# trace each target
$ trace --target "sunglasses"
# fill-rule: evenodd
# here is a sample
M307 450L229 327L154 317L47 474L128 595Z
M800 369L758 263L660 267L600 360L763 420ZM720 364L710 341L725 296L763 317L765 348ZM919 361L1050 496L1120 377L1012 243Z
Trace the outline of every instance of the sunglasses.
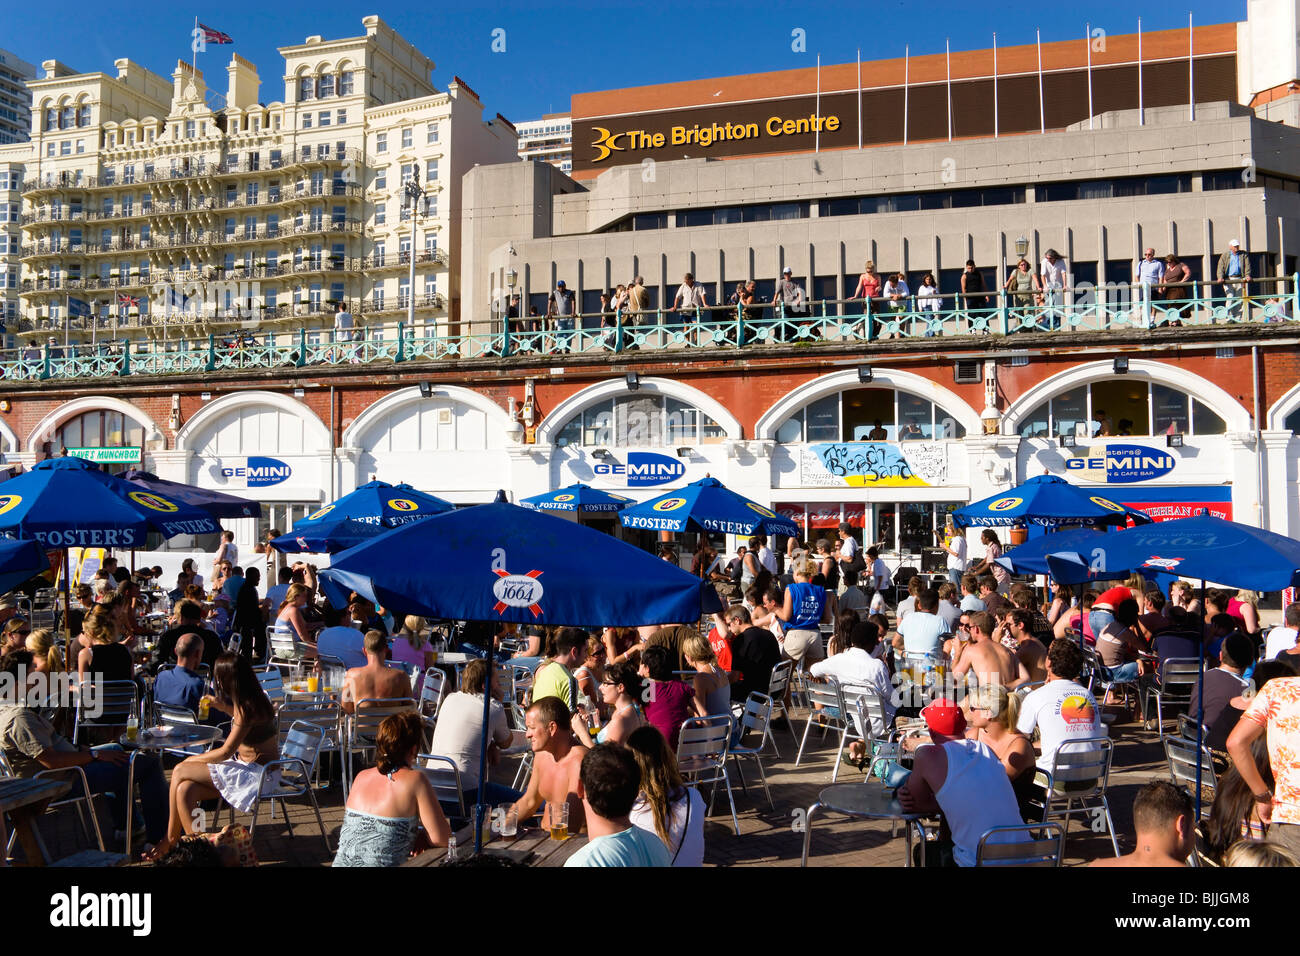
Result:
M958 628L964 630L969 630L971 626L969 623L959 623Z

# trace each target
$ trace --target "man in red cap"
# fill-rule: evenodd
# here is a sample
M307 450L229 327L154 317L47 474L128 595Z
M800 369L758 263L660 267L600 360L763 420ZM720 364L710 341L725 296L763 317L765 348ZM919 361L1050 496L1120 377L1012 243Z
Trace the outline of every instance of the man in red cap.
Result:
M910 813L942 813L943 822L938 849L938 865L974 866L979 839L992 827L1023 825L1015 796L1005 770L994 752L985 743L965 738L966 720L961 708L953 700L939 699L922 710L933 745L923 746L916 752L913 771L898 792L899 803ZM1011 841L1020 842L1026 838L1023 834L1014 834Z

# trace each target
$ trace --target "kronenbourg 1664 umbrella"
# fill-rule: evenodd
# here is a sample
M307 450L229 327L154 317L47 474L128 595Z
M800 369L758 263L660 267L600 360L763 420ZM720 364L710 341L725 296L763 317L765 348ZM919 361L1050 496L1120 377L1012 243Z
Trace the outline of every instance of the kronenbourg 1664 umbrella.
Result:
M654 499L625 509L619 514L622 526L649 530L678 532L690 530L710 531L745 536L762 533L798 536L799 528L793 521L728 489L716 479L707 477Z
M314 524L347 519L389 527L420 521L428 517L454 510L453 504L435 496L418 491L408 484L393 484L375 480L367 483L295 523L293 532L300 535L311 529Z
M206 489L157 477L152 473L136 469L130 469L121 475L122 479L144 490L171 500L196 507L215 518L261 517L261 507L259 503L219 491Z
M609 514L618 512L635 503L633 499L578 483L555 491L522 499L518 502L523 506L537 510L587 514L603 513Z
M366 522L350 518L305 523L301 521L296 524L293 530L270 541L271 546L281 552L327 553L332 554L349 549L391 530L379 524Z
M0 539L0 595L27 581L36 575L49 570L50 563L44 548L35 539Z
M954 522L961 527L977 526L1034 525L1053 527L1065 525L1127 525L1130 519L1140 524L1153 520L1143 512L1128 508L1093 490L1079 487L1055 476L1046 475L1034 477L1014 488L953 511Z

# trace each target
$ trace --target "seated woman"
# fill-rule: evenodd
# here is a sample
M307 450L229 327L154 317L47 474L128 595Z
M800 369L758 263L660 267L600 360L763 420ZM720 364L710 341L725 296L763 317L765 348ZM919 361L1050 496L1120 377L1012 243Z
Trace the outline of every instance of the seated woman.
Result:
M1143 669L1138 656L1146 648L1136 629L1139 611L1137 601L1127 597L1114 607L1113 618L1105 624L1096 639L1096 650L1101 662L1109 671L1109 679L1115 682L1126 683L1136 681ZM1108 695L1107 703L1111 702Z
M600 687L602 701L610 716L597 733L593 743L590 733L576 734L578 741L590 749L597 743L626 743L631 733L646 723L640 704L643 681L630 663L617 663L607 666Z
M398 866L416 849L417 823L425 828L422 838L429 846L446 846L451 835L451 830L429 778L414 767L423 736L423 725L415 713L389 715L381 724L376 736L376 766L358 773L349 791L334 867L379 866Z
M697 788L684 786L675 755L660 732L653 727L645 726L633 731L626 743L640 768L642 780L641 791L628 819L635 826L657 835L673 855L671 866L684 867L702 867L704 852L704 820L706 813L704 801Z
M188 757L172 770L169 801L170 815L167 837L154 849L154 859L161 858L181 835L194 833L195 810L201 801L220 797L241 813L250 813L259 795L259 781L267 791L278 786L280 770L271 770L262 781L261 766L277 759L280 750L276 714L248 659L232 652L224 652L217 660L213 673L214 695L204 697L212 708L232 716L231 729L220 747Z
M1029 801L1035 794L1034 782L1036 769L1034 750L1028 738L1015 730L1019 714L1020 698L999 683L986 683L979 686L964 702L968 720L967 738L977 740L989 746L1002 764L1011 782L1022 817L1027 822L1041 821L1042 810L1033 806Z
M718 667L716 655L707 638L697 632L693 632L684 640L683 653L686 661L695 671L693 678L695 712L697 716L726 716L731 714L730 678L727 672Z
M474 659L463 670L461 691L447 695L441 704L435 726L430 753L451 758L459 771L467 805L478 803L478 789L483 786L487 804L517 801L523 794L511 788L484 780L481 764L484 700L488 663L482 659ZM488 752L489 765L496 763L501 748L509 747L513 739L501 700L502 694L498 671L493 667L490 686L490 737Z
M1078 606L1063 613L1057 618L1053 626L1053 636L1057 638L1070 636L1067 632L1072 629L1077 632L1082 632L1087 645L1092 646L1096 644L1096 637L1090 621L1092 607L1098 596L1098 592L1091 590L1086 590L1083 595Z
M604 676L605 646L601 636L589 635L586 645L586 651L583 663L572 673L578 687L578 704L589 711L601 709L600 705L601 697L599 689Z
M1223 865L1223 858L1229 848L1240 840L1261 841L1265 839L1268 827L1259 817L1259 804L1235 767L1230 765L1218 781L1209 818L1197 830L1197 849L1215 865ZM1257 771L1271 793L1275 784L1265 737L1259 737L1250 744Z
M300 643L309 645L303 649L303 656L310 658L318 656L315 646L315 628L304 618L303 609L307 603L310 591L305 585L293 584L288 589L274 625L274 634L290 636Z
M34 654L33 667L37 672L56 673L64 669L60 651L55 643L50 631L46 629L37 629L30 632L25 638L25 648Z
M77 655L78 682L90 679L105 681L127 681L133 678L133 662L131 653L125 645L119 642L114 613L105 606L99 606L88 615L83 624L83 647Z
M429 667L434 665L434 654L431 642L432 634L423 617L409 615L404 618L402 626L394 636L391 645L390 660L416 666L420 674L413 686L413 695L419 696L425 673Z
M651 645L642 650L639 674L651 680L645 712L648 722L656 727L668 740L672 749L676 749L681 726L694 712L693 698L694 692L692 687L678 680L672 666L672 656L667 648L660 645Z

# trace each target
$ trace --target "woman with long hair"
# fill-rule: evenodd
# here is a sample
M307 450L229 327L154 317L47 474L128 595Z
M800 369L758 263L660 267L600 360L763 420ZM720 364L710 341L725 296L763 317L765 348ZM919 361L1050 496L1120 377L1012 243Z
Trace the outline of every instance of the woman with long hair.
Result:
M573 676L578 685L579 699L576 703L580 703L590 708L599 709L600 694L599 689L604 674L605 648L603 640L597 635L589 634L587 639L583 664L573 671Z
M1201 838L1199 847L1212 862L1220 865L1228 849L1240 840L1261 841L1265 839L1268 827L1259 817L1259 804L1236 768L1230 764L1218 781L1209 818L1198 831ZM1271 793L1275 784L1265 736L1252 741L1251 752L1257 771Z
M167 836L154 851L154 857L161 857L177 839L194 831L194 811L201 801L220 797L241 813L250 813L259 795L259 782L268 790L278 786L280 771L276 768L262 777L261 766L277 759L280 750L276 714L248 659L236 653L226 652L218 657L213 672L214 694L203 697L212 708L232 717L231 728L221 747L188 757L172 770L169 801L170 815Z
M446 846L452 831L428 777L415 766L423 737L423 726L418 715L409 712L389 716L382 722L376 735L376 766L358 773L349 792L334 867L367 866L397 866L404 862L414 849L419 825L423 825L425 838L431 846Z
M1053 597L1045 615L1049 624L1055 625L1060 616L1073 607L1075 595L1073 589L1070 585L1060 583L1053 580L1051 586Z
M966 736L988 745L1002 764L1011 782L1023 819L1030 820L1036 812L1041 817L1041 809L1036 811L1029 802L1035 791L1035 755L1029 739L1016 730L1021 698L999 683L980 684L976 691L965 698L969 729Z
M683 867L702 867L704 851L704 827L705 807L703 799L696 788L686 787L679 771L675 755L660 732L651 725L635 730L626 741L641 771L642 780L641 791L628 819L633 825L656 834L673 854L672 865Z
M274 624L275 634L289 636L302 643L313 645L307 649L304 656L312 657L316 656L315 644L315 631L303 614L303 609L307 603L310 590L304 585L295 583L289 586Z
M408 615L403 619L402 626L395 634L391 643L390 660L416 666L418 670L418 678L413 684L413 692L418 697L425 673L429 667L434 665L434 654L431 647L431 633L424 618L414 615Z
M62 661L59 651L49 630L45 629L38 629L30 632L25 639L25 646L27 650L32 652L34 656L33 665L37 672L48 673L57 673L63 670Z
M134 669L131 653L124 644L120 643L117 625L117 614L109 607L101 605L88 615L83 623L83 647L77 655L77 669L79 682L91 678L107 681L123 681L132 679Z
M831 657L844 652L850 647L849 636L855 626L860 622L855 609L841 610L837 615L834 625L833 632L827 647L827 656Z
M730 715L731 709L729 674L718 667L716 654L707 638L693 630L683 642L683 655L688 665L694 669L693 679L695 712L699 716Z
M640 702L643 680L631 663L620 662L607 665L600 686L602 703L610 716L598 732L593 742L590 734L578 734L577 739L588 748L592 748L597 743L625 743L632 732L646 723Z

